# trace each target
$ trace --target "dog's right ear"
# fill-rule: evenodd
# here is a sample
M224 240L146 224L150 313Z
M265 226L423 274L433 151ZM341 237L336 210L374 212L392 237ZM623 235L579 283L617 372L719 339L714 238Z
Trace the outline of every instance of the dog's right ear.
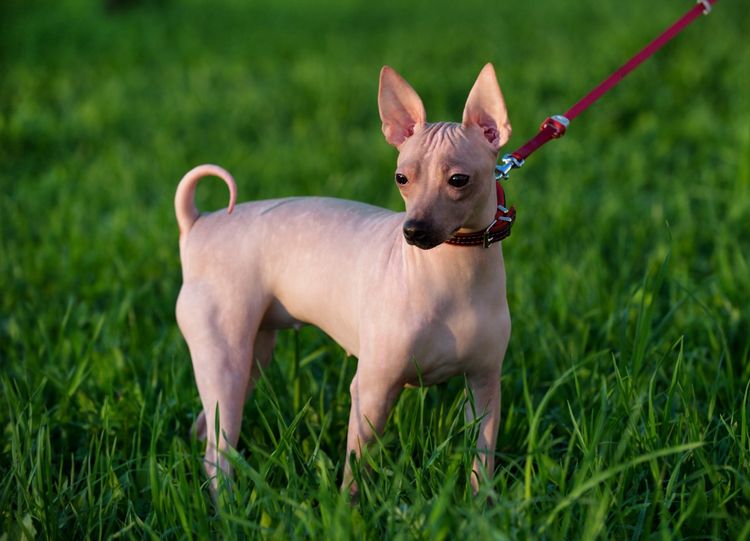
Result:
M388 66L384 66L381 71L378 95L378 102L383 132L388 143L398 148L406 139L414 133L416 127L426 122L426 116L423 104L415 90L394 70Z

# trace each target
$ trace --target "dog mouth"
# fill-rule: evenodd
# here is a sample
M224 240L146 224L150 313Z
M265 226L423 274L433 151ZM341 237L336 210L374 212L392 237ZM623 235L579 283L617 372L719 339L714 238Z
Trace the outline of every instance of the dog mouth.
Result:
M405 227L404 230L404 238L409 245L415 246L423 250L428 250L434 248L446 240L429 230L412 230Z
M415 246L423 250L429 250L441 244L446 240L445 233L436 229L430 221L410 219L404 222L403 227L403 234L406 241L409 245Z
M418 247L423 250L428 250L433 248L445 241L432 239L428 240L418 240L410 239L405 236L407 244Z

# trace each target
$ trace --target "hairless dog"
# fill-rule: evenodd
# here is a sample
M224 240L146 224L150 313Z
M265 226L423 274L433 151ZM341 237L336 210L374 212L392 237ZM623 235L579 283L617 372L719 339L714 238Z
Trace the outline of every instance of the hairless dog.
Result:
M359 491L352 477L351 460L384 429L390 409L405 386L438 384L455 375L466 375L475 403L466 410L467 419L480 418L477 452L471 483L475 493L483 476L492 475L500 411L500 376L511 327L507 303L504 263L500 242L487 246L462 246L449 242L455 235L485 230L495 217L497 205L494 172L498 152L512 133L505 105L492 65L485 65L468 96L461 123L427 123L423 103L410 85L389 66L381 69L378 102L385 140L399 150L395 180L405 202L405 212L397 213L361 203L321 197L303 197L247 202L234 208L236 189L233 177L219 166L203 165L188 172L178 186L174 204L179 225L183 283L176 306L177 321L189 347L203 408L194 430L206 439L205 468L216 493L218 469L231 476L231 466L224 452L238 442L244 403L261 371L271 359L277 330L309 323L319 327L359 360L350 388L351 402L342 489L354 495ZM230 187L229 211L199 215L193 201L195 188L202 176L218 176Z

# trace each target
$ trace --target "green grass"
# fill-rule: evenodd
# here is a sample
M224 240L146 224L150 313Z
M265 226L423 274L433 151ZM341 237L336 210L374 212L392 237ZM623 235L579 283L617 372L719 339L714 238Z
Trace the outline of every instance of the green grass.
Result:
M401 208L391 177L396 153L382 139L375 100L379 67L387 62L403 73L423 97L430 119L459 119L467 92L484 61L495 62L515 129L511 148L525 141L544 117L563 110L693 4L685 2L453 2L257 1L145 1L131 9L108 14L99 2L8 0L0 9L0 540L104 538L523 539L750 539L750 338L750 54L746 6L725 0L573 124L567 136L532 157L506 188L520 219L504 246L514 327L503 378L502 415L495 475L474 499L467 484L474 428L462 420L464 381L404 392L362 478L362 500L352 506L339 494L349 402L348 385L357 363L313 327L281 336L275 360L246 408L234 490L219 510L212 505L201 469L202 449L187 433L199 406L188 353L172 316L180 274L172 198L178 178L195 163L217 162L236 174L241 199L320 193ZM226 194L221 184L206 183L198 194L201 209L225 206Z

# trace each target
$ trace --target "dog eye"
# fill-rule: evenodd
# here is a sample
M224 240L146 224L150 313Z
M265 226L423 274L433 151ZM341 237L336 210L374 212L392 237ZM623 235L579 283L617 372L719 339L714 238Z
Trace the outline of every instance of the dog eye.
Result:
M396 173L395 178L396 182L400 185L404 185L409 182L408 181L407 177L404 175L400 173Z
M452 187L460 188L466 186L468 182L470 177L468 175L460 174L455 174L450 177L448 182Z

